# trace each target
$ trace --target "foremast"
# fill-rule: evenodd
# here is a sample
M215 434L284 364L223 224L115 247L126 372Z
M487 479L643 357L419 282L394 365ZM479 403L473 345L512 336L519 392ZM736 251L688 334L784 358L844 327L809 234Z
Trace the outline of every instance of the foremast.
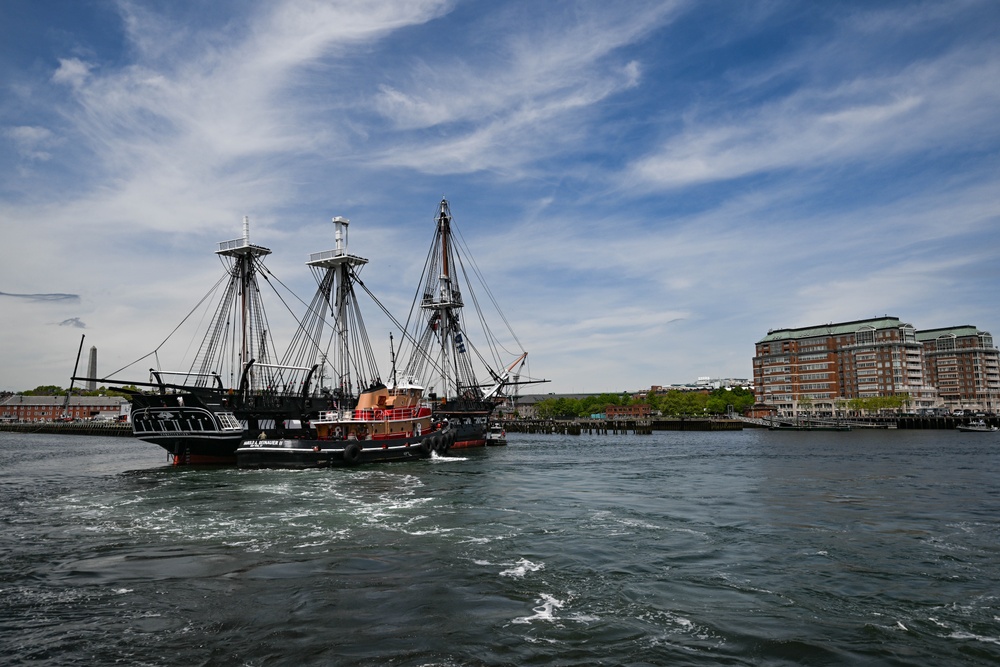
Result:
M194 387L205 387L219 382L218 377L222 373L230 387L239 386L244 391L255 384L250 368L253 361L265 364L274 358L268 335L268 325L259 296L258 276L262 270L262 259L271 253L271 249L250 243L249 217L243 216L243 237L220 243L216 253L227 266L228 283L217 306L214 316L188 374ZM226 358L234 350L236 358Z

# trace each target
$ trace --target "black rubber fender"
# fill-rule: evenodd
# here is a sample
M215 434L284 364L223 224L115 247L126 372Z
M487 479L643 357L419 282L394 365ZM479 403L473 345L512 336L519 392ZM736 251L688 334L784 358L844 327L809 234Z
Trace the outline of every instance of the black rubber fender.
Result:
M360 462L361 454L361 447L355 443L351 443L346 446L343 451L343 459L346 464L351 465L355 465Z

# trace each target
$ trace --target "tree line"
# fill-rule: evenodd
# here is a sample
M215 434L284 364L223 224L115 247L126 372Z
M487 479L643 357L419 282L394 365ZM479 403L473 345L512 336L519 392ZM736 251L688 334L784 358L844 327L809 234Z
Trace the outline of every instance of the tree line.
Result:
M905 408L910 408L911 398L907 392L888 396L880 396L846 399L837 399L834 406L839 413L847 410L857 413L879 413L885 411L897 412ZM812 411L815 402L806 396L798 400L799 409L808 413Z
M666 416L698 416L726 414L731 411L741 414L755 403L753 391L737 387L732 389L722 388L709 392L671 390L663 394L650 394L643 398L634 398L627 393L617 394L608 393L580 398L554 397L542 400L536 406L537 417L544 419L564 419L587 418L597 414L604 414L608 406L627 406L645 404L649 406L651 411Z

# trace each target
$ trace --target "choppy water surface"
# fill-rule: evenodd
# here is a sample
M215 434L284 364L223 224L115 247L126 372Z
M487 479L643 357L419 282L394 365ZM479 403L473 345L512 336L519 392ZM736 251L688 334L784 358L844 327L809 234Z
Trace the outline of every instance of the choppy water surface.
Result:
M511 436L511 445L449 458L330 471L253 471L170 468L156 446L130 439L0 434L0 663L7 665L127 664L134 665L855 665L998 664L1000 655L1000 436L933 431L806 433L746 431L735 433L665 433L648 436Z

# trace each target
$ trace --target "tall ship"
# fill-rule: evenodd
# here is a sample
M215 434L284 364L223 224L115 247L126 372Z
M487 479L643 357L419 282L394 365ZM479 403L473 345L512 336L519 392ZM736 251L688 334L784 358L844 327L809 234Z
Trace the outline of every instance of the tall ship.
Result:
M509 399L507 391L519 385L546 381L527 378L524 374L527 356L503 315L471 256L456 232L448 200L441 199L435 219L435 231L407 324L410 347L404 373L441 392L432 392L435 419L449 424L456 434L455 448L483 447L488 443L487 434L497 406ZM490 321L472 287L476 284L480 285L494 308L496 318L504 323L506 330L503 341L489 326ZM478 330L473 333L463 314L467 297L473 306Z
M355 288L360 283L359 272L369 261L347 251L348 220L337 216L333 221L335 228L335 249L311 255L308 264L313 270L318 286L308 310L309 315L292 347L307 355L315 355L320 348L313 343L321 341L327 328L330 336L321 351L332 374L333 390L328 394L335 404L309 421L299 423L300 429L273 434L248 432L242 444L236 451L237 465L242 468L304 468L346 466L369 462L415 460L445 451L455 443L455 431L434 419L431 407L423 397L423 388L410 378L397 379L393 353L393 372L388 384L383 383L365 327ZM332 324L324 327L328 317Z
M130 397L133 433L138 438L164 448L174 464L235 464L237 449L243 440L266 432L274 435L299 428L302 422L334 407L334 396L316 391L315 377L320 364L303 365L290 362L290 352L279 355L270 334L271 325L263 308L260 276L269 287L278 282L262 262L272 251L250 242L249 218L243 217L243 237L220 243L216 253L225 267L225 273L185 319L155 350L105 378L72 378L115 385ZM193 358L176 370L160 368L160 353L164 345L199 311L208 322ZM140 381L120 379L116 376L152 356L158 366L149 369L149 378Z

